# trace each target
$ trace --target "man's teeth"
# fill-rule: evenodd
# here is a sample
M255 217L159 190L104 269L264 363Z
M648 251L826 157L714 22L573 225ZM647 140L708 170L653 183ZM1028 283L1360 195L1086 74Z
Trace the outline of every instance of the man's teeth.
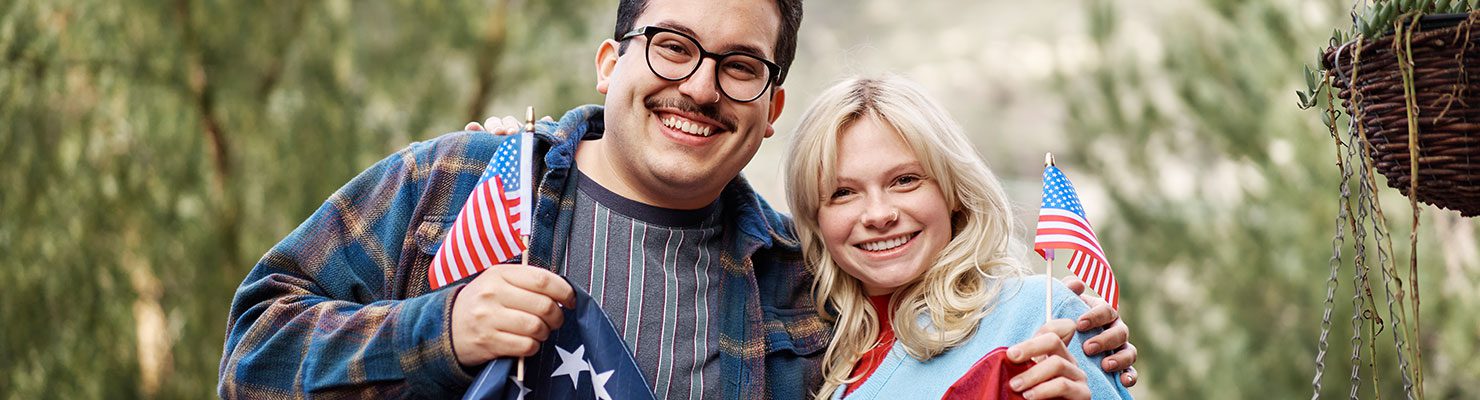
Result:
M662 121L665 126L682 131L689 134L706 137L712 135L712 127L694 123L675 117L670 116Z
M864 243L859 246L869 251L882 251L892 249L900 246L904 244L909 240L909 236L904 236L893 239L873 242Z

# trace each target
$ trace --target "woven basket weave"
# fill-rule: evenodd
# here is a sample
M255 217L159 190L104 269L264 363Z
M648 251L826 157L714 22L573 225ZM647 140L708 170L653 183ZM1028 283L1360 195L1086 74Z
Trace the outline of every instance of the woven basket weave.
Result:
M1417 201L1458 211L1467 216L1480 215L1480 11L1468 13L1424 17L1411 42L1419 151ZM1395 36L1390 34L1365 43L1359 50L1351 43L1325 51L1324 65L1334 78L1333 85L1347 110L1359 115L1370 145L1368 149L1377 170L1387 178L1388 185L1410 196L1409 130L1402 74L1394 48ZM1360 51L1356 82L1352 82L1352 56ZM1353 109L1352 97L1357 95L1359 109Z

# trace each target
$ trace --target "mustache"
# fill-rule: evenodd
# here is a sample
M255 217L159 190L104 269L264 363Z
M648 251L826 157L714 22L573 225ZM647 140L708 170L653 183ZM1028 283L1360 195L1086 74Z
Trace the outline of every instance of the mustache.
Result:
M698 114L719 123L722 130L733 132L736 128L734 119L722 113L719 108L718 103L701 105L689 100L685 98L654 98L645 99L644 106L650 109L663 108L670 108L679 110L688 113Z

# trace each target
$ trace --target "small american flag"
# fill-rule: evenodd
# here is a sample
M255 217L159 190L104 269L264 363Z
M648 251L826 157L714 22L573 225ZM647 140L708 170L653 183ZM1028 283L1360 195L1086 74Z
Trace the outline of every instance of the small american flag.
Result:
M458 215L432 262L431 272L428 277L431 288L436 289L508 260L522 253L527 247L521 235L528 235L529 206L531 202L529 178L530 133L526 131L505 139L497 148L486 169Z
M1050 165L1045 168L1043 179L1043 195L1035 240L1034 249L1047 260L1052 260L1052 250L1057 249L1068 249L1073 251L1067 267L1090 287L1107 299L1112 307L1118 309L1119 289L1111 267L1087 219L1071 183L1057 167Z

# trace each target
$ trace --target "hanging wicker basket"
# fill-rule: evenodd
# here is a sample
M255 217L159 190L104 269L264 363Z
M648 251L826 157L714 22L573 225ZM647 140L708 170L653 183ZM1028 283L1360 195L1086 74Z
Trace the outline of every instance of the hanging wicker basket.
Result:
M1411 51L1418 137L1418 180L1416 199L1421 202L1458 211L1467 216L1480 215L1480 11L1467 13L1424 16L1412 34ZM1411 176L1408 115L1403 76L1394 47L1395 35L1389 34L1362 44L1359 50L1354 42L1328 49L1323 60L1344 107L1357 116L1367 138L1374 168L1387 178L1388 185L1409 196ZM1352 58L1359 53L1358 64L1353 76Z

